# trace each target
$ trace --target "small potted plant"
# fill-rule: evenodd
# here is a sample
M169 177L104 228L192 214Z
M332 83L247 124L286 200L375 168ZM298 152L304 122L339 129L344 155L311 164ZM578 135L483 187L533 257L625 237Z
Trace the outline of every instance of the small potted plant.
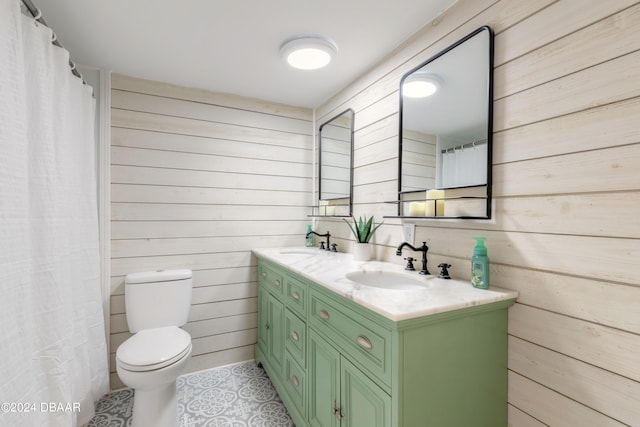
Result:
M355 240L353 248L354 261L368 261L371 257L371 250L369 242L375 232L383 223L374 226L373 221L373 215L368 219L365 217L359 217L358 222L352 215L353 225L345 219L343 219L347 224L351 230L356 240Z

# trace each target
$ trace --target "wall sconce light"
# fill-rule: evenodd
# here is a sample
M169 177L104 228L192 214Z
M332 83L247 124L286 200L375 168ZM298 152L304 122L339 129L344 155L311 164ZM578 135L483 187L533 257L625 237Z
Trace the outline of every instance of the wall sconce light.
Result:
M442 82L440 78L433 74L415 72L407 77L404 81L402 88L402 94L407 97L414 98L421 98L430 96L436 93L440 89Z
M288 40L281 45L280 50L282 56L290 66L300 69L307 70L319 69L329 64L337 52L337 46L333 42L326 38L319 36L308 36L299 36Z

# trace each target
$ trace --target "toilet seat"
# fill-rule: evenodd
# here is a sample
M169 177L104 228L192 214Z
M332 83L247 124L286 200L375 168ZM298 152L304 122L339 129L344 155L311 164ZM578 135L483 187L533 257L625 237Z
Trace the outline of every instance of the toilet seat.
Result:
M156 370L171 365L184 357L191 349L191 336L185 331L175 326L142 330L135 334L118 347L116 354L116 359L122 368L131 371L149 371Z

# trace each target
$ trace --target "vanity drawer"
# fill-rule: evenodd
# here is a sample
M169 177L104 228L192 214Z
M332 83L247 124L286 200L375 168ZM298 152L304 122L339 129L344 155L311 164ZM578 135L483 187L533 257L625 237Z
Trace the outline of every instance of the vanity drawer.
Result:
M302 317L306 317L306 306L307 284L290 276L286 276L285 281L285 304Z
M285 347L291 354L298 363L302 366L306 366L306 353L305 349L306 337L306 323L300 319L292 312L286 309L285 314Z
M258 281L260 285L268 289L273 293L280 295L283 293L284 284L283 278L283 274L276 270L266 266L260 263L258 273Z
M370 320L355 312L347 306L329 298L312 289L310 293L310 315L309 320L310 326L314 326L317 331L334 341L340 348L341 352L362 368L370 373L389 388L391 384L391 331L378 327Z
M306 418L306 373L293 359L288 353L285 358L284 383L287 393L299 412Z

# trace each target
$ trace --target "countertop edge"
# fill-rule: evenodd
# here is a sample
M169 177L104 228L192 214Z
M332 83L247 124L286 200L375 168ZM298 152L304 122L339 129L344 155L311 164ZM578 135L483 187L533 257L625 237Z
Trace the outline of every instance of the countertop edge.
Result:
M467 300L459 299L437 305L422 304L416 299L418 292L389 290L382 291L349 281L345 276L345 272L369 269L376 271L402 271L402 268L395 264L382 261L356 262L350 253L333 253L313 248L297 247L282 247L280 248L260 248L252 249L252 253L258 258L266 260L303 277L344 298L352 301L394 322L400 322L446 312L511 300L515 301L519 294L515 291L492 286L487 290L474 289L472 284L459 280L446 281L430 276L424 280L438 280L447 285L439 285L431 292L445 292L454 295L447 287L453 285L458 288L466 295L472 294L477 295L477 299ZM324 261L331 270L318 272L318 265ZM403 295L409 303L415 303L410 308L402 309ZM381 298L379 294L393 296L389 299ZM395 306L392 300L401 302Z

